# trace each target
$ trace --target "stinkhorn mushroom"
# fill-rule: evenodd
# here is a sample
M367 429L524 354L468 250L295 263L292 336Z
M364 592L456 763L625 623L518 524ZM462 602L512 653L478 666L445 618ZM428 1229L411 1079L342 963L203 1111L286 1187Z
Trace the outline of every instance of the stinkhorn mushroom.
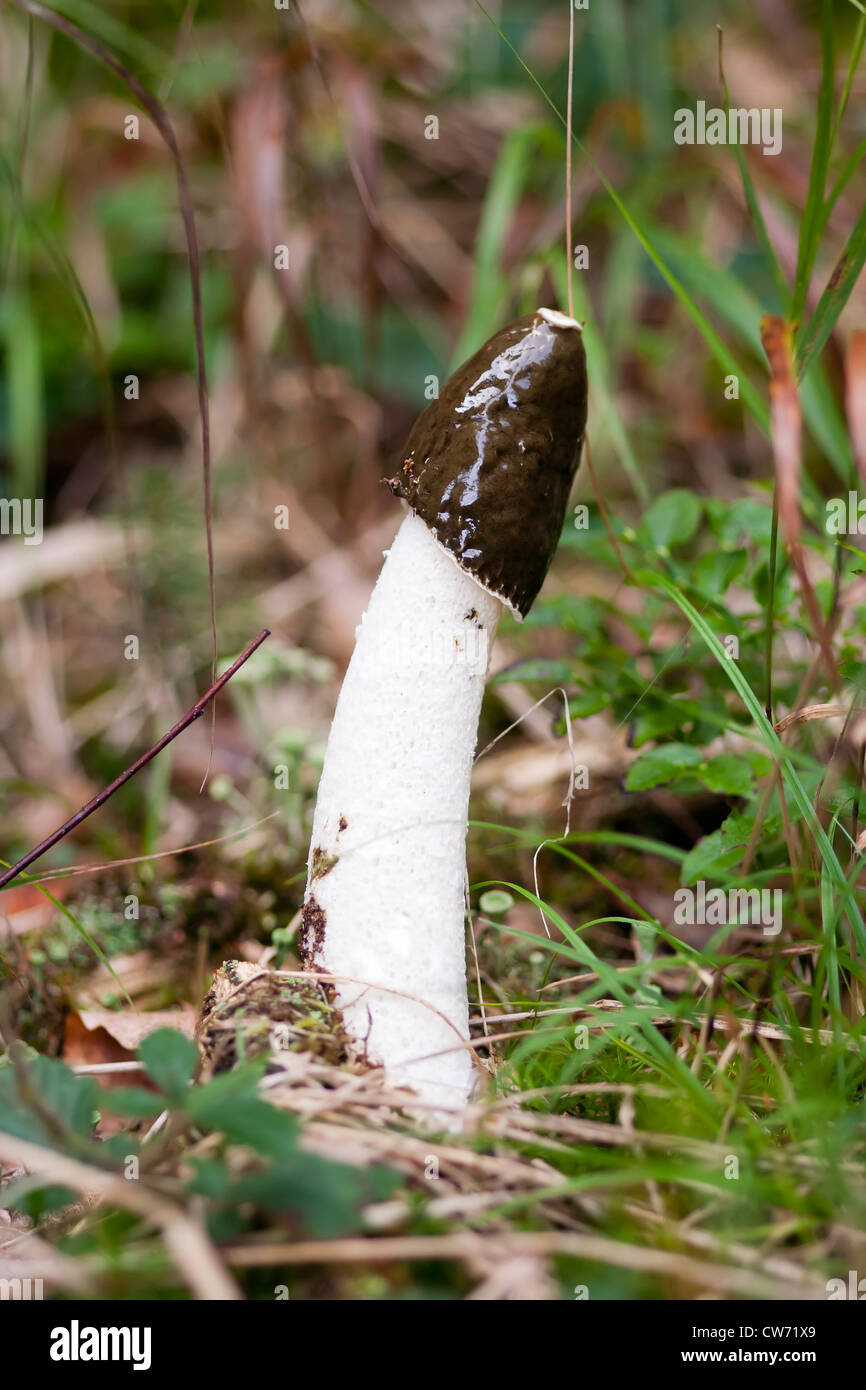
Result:
M579 324L557 311L542 308L503 328L451 376L415 422L391 490L410 508L389 551L363 618L330 730L314 818L300 940L302 965L331 977L343 1024L358 1054L383 1067L390 1083L410 1089L432 1109L458 1110L472 1094L475 1071L470 1050L465 948L466 842L470 778L490 649L503 606L522 619L537 595L558 542L585 428L587 403L585 357Z

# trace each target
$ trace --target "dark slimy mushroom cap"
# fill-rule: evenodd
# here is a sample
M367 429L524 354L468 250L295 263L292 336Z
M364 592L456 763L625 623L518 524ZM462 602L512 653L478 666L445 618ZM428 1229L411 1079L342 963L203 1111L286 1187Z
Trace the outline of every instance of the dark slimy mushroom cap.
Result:
M586 425L587 395L585 356L580 326L555 310L539 309L500 330L444 383L439 396L420 414L409 435L400 471L387 485L424 520L436 538L466 571L520 616L525 616L541 587L559 539Z

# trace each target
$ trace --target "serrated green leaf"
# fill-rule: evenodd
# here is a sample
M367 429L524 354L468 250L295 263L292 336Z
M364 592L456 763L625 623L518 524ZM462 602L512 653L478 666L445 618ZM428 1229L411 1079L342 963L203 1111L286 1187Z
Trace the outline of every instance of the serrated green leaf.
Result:
M79 1195L76 1191L51 1183L50 1179L37 1175L28 1175L12 1182L3 1189L4 1206L22 1212L36 1223L45 1215L69 1206L78 1199Z
M633 746L639 748L651 741L675 740L686 728L692 729L702 719L703 710L695 702L678 698L669 698L652 703L652 695L647 702L649 706L640 713L634 723Z
M569 701L569 710L571 715L578 718L586 718L610 706L610 692L598 691L586 691Z
M700 750L681 743L671 743L641 754L631 766L626 778L626 789L632 791L645 790L674 780L685 773L693 773L702 761Z
M700 522L702 509L700 500L687 489L674 489L656 497L642 517L638 534L647 543L655 548L663 547L669 550L687 543L694 536Z
M721 827L715 831L699 840L686 857L681 867L681 881L684 885L693 883L702 878L721 878L727 870L735 866L743 855L739 847L725 849Z
M693 585L704 595L712 599L721 599L726 593L731 584L742 572L749 556L744 548L731 551L715 550L701 557L694 569Z
M186 1109L196 1123L207 1129L222 1132L231 1142L245 1145L258 1153L284 1161L295 1152L298 1129L298 1123L294 1116L277 1108L254 1095L245 1095L216 1098L204 1088L190 1092Z
M728 503L720 499L707 499L706 507L712 530L723 543L737 544L746 539L752 540L763 546L769 543L772 527L772 507L770 501L761 501L751 496Z
M552 686L558 686L570 681L573 676L572 668L566 661L540 658L522 661L497 674L491 682L492 686L517 682L540 681Z
M748 796L754 789L754 776L751 768L743 757L730 753L723 753L713 758L706 766L701 768L696 774L699 780L712 791L739 796Z
M57 1143L58 1135L68 1132L81 1137L89 1137L92 1131L99 1090L95 1078L78 1076L59 1060L33 1055L24 1057L22 1065L23 1080L11 1065L0 1067L0 1127L21 1138L40 1143ZM52 1126L49 1116L56 1122Z
M198 1065L198 1051L194 1042L185 1035L172 1029L163 1028L156 1031L144 1039L138 1049L138 1056L149 1074L165 1093L174 1099L182 1099Z
M253 1201L260 1205L297 1212L312 1235L324 1239L335 1238L363 1228L362 1208L371 1202L380 1201L389 1195L400 1182L398 1175L381 1168L357 1169L297 1151L285 1166L273 1167L262 1173L248 1174L239 1179L232 1190L232 1200L238 1202Z
M195 1175L188 1184L190 1191L218 1201L226 1198L232 1184L232 1177L225 1162L215 1158L209 1159L191 1157L188 1161Z
M756 778L762 778L768 775L771 770L773 765L772 760L769 755L759 750L755 749L746 751L744 756Z
M100 1097L100 1106L104 1110L134 1118L154 1118L166 1108L166 1096L156 1094L141 1087L117 1087L107 1091Z

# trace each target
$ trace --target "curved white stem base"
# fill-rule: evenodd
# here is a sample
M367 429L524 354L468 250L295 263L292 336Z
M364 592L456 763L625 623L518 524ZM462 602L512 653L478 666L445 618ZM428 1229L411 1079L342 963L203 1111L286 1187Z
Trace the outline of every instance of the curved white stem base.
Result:
M409 514L399 530L372 595L340 695L328 743L314 819L302 941L305 965L345 978L335 989L347 1032L370 1061L385 1067L390 1083L411 1087L427 1104L460 1107L473 1091L474 1062L463 1041L469 1039L465 944L465 849L470 779L489 653L502 605L457 565L416 516Z

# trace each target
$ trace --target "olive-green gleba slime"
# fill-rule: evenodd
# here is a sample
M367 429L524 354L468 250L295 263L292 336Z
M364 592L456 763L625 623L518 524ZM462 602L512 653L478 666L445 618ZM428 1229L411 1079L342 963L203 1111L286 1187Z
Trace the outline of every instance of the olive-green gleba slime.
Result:
M585 356L579 324L555 310L539 309L500 330L451 377L416 421L390 487L409 507L383 567L361 624L330 732L314 818L301 936L303 965L334 977L335 1000L358 1053L385 1068L388 1082L410 1088L439 1121L463 1107L473 1088L474 1066L469 1037L465 949L465 854L470 778L490 651L503 604L522 619L540 589L558 541L585 431L587 404Z

